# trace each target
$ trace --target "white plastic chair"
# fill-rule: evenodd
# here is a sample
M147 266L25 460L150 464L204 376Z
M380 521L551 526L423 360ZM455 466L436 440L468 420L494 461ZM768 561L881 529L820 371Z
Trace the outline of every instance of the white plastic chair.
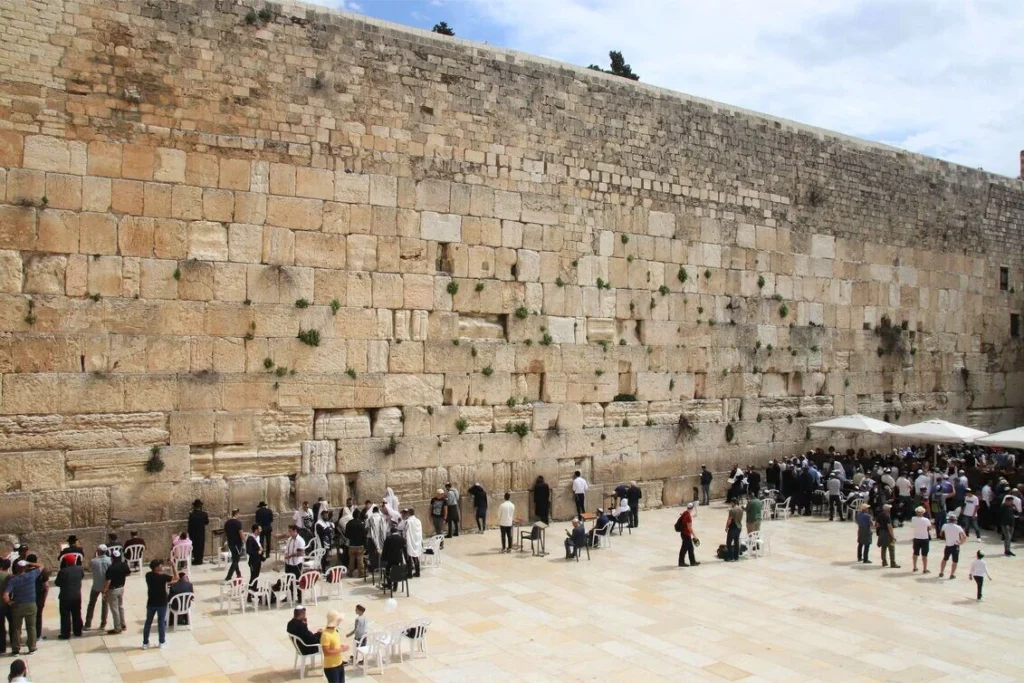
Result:
M347 575L347 567L340 565L329 568L324 577L328 587L326 597L331 598L336 596L343 599L343 580Z
M421 618L413 621L408 625L409 629L404 633L404 637L410 640L410 657L417 653L427 656L427 651L426 636L427 628L431 623L430 618ZM409 635L408 630L413 631L413 635Z
M170 561L173 568L176 574L181 571L185 571L186 573L190 573L191 567L191 558L192 548L190 544L179 544L178 546L172 547Z
M319 571L321 566L322 560L326 552L323 548L319 547L311 551L307 550L306 557L303 563L303 568L309 570L315 569L315 570Z
M300 646L304 645L298 637L289 633L288 635L292 642L295 650L295 658L293 664L293 670L299 670L300 678L304 678L307 665L311 667L316 667L316 661L317 657L323 655L319 644L314 646L310 645L305 647L316 647L316 651L309 654L304 654L301 650Z
M237 603L240 610L244 615L246 609L248 593L246 582L240 577L235 577L228 583L221 584L222 590L221 598L222 602L226 601L226 608L227 614L231 614L233 606Z
M177 616L182 615L187 615L187 629L192 630L193 626L192 607L194 600L194 593L179 593L170 598L168 605L168 624L170 629L174 630L177 623Z
M250 593L253 600L254 610L258 612L261 603L265 604L269 610L274 602L274 592L272 587L275 580L273 576L265 576L261 575L257 580L255 590Z
M764 553L762 535L760 531L754 531L747 535L746 540L747 552L751 558L763 557Z
M594 548L611 548L612 535L611 531L614 521L609 520L603 527L600 527L594 535Z
M388 639L388 660L393 663L396 657L400 663L404 663L403 650L403 643L406 630L411 627L411 623L401 622L395 622L386 626L383 630L387 633Z
M374 660L382 675L384 671L384 661L385 655L389 647L389 634L384 631L374 631L367 634L365 644L356 648L356 656L364 676L366 675L367 668L371 661Z
M776 505L774 500L769 498L762 500L761 518L762 522L769 521L774 517Z
M142 571L145 546L138 544L124 547L124 554L126 563L131 571L138 572Z
M791 497L787 497L784 501L775 507L775 519L784 521L788 519L790 512Z
M302 592L304 602L309 603L312 596L312 604L317 606L317 595L319 591L319 583L321 575L318 569L305 571L299 578L297 585L298 589Z
M441 545L445 539L444 535L436 535L424 540L423 545L423 553L421 556L421 560L424 566L430 566L437 567L441 566Z
M293 606L297 603L297 594L296 577L292 574L285 573L279 576L280 584L280 588L274 591L276 595L278 608L280 609L286 600Z

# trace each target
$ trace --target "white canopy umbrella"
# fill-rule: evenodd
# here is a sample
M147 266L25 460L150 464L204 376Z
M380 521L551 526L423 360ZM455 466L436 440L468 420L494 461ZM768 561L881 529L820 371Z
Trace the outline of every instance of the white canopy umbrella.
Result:
M975 439L986 436L987 432L959 425L940 419L935 419L895 428L892 432L893 435L907 439L912 439L932 443L972 443Z
M893 432L897 427L886 422L859 414L855 414L827 420L809 425L813 428L826 429L836 431L842 431L863 433L884 434Z
M1018 428L1000 432L976 439L973 443L989 446L996 446L1008 448L1024 449L1024 426Z

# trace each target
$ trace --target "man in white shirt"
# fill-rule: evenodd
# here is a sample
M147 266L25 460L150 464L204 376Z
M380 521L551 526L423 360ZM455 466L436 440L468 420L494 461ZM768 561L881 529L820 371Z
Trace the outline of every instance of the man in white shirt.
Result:
M981 540L980 529L978 521L979 507L980 502L978 498L971 489L968 489L964 501L964 505L960 521L968 537L972 528L976 534L977 541Z
M901 523L908 518L911 507L913 489L913 485L911 481L905 474L901 474L895 481L895 486L898 498L898 517Z
M943 559L940 565L940 569L939 578L943 577L947 560L952 560L950 575L950 579L954 579L959 556L960 545L966 539L966 535L961 527L953 521L948 521L942 528L940 532L945 540L945 545Z
M578 516L584 514L585 508L585 495L589 487L587 482L582 476L580 471L575 471L572 483L572 489Z
M840 521L843 521L842 502L841 494L842 488L842 482L834 472L829 478L826 484L828 494L829 508L829 520L833 522L836 511L840 516Z
M918 506L915 510L915 515L910 523L912 528L913 558L912 556L913 572L917 572L917 567L918 557L921 557L922 563L923 575L931 572L927 569L930 540L931 536L930 533L934 528L932 521L925 514L925 507Z
M994 495L993 489L991 485L991 479L984 484L981 490L980 522L986 530L992 529L993 515L994 512L992 506Z
M504 502L498 507L498 522L501 538L502 548L501 552L512 553L512 531L514 523L515 513L515 505L510 500L511 494L507 491L504 495Z
M313 522L313 515L312 510L310 510L308 501L304 501L301 506L301 508L296 510L293 515L293 525L300 529L307 529L312 530Z
M304 540L298 533L298 527L294 524L289 526L287 535L288 539L286 546L284 559L285 565L285 572L295 576L297 582L302 573L302 569L305 558L306 544ZM298 601L302 603L301 590L298 590Z

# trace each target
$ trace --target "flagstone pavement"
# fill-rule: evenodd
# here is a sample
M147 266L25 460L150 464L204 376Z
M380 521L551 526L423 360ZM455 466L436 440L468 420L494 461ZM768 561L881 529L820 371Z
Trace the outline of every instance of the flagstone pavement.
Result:
M429 655L388 666L380 681L467 681L624 680L645 682L694 680L861 681L1020 680L1024 658L1018 649L1024 611L1024 569L1019 558L1005 558L994 532L968 543L955 581L911 573L909 528L897 529L899 570L856 564L854 524L804 517L764 524L771 536L771 556L727 564L713 558L715 548L724 541L725 507L719 502L700 509L694 528L702 539L697 568L676 568L679 539L672 528L680 509L641 511L641 526L577 563L563 559L564 523L548 529L548 557L500 553L497 529L448 540L441 565L411 582L412 598L400 597L391 612L377 590L357 579L346 580L344 596L309 606L309 623L316 631L330 608L343 611L345 633L351 628L354 604L365 604L372 627L423 616L433 619L428 638ZM95 631L68 642L56 640L56 591L47 602L44 631L49 637L27 661L34 682L165 682L294 681L293 650L285 634L288 608L224 615L218 604L218 584L225 570L204 566L193 569L198 601L194 630L170 631L166 649L140 649L146 589L142 577L132 576L126 592L129 631L118 637ZM986 550L993 581L986 584L986 599L977 604L967 570L977 548ZM942 552L933 541L931 558L937 567ZM307 673L307 680L323 680L320 668ZM350 668L346 677L357 680L363 674Z

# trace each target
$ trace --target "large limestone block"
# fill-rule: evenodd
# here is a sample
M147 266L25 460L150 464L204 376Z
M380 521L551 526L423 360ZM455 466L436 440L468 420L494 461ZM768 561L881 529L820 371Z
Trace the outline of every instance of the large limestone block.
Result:
M370 438L371 432L369 414L364 411L354 410L345 410L341 411L324 411L317 414L314 424L314 434L317 439L333 439Z
M615 453L603 455L594 455L593 460L593 479L591 483L610 484L615 485L621 483L627 483L641 478L641 458L639 453Z
M384 377L384 404L394 406L416 405L427 406L436 406L442 403L441 394L444 384L444 376L439 374L416 375L400 374L389 374Z
M650 211L648 216L647 227L647 234L654 237L664 237L671 238L675 236L675 214L656 211Z
M515 192L495 191L493 197L493 214L495 218L518 221L521 217L522 207L522 199L520 194Z
M282 197L272 196L268 198L266 222L268 225L295 230L320 230L323 222L323 201L318 199L310 199L291 197Z
M403 436L403 416L401 408L390 407L378 409L374 417L372 430L374 437L380 437Z
M69 451L66 456L67 486L75 488L125 484L136 481L155 482L176 482L188 478L190 463L188 446L159 446L158 454L164 463L164 469L157 473L148 473L145 468L146 462L152 457L152 450L144 448L83 450L79 451Z
M251 510L255 510L259 502L265 500L267 487L265 479L258 477L232 477L227 479L228 493L228 504L229 510L238 509L247 513ZM277 512L284 512L278 508Z
M261 445L274 444L297 444L303 440L313 438L313 410L306 408L283 408L279 410L260 410L255 415L256 433L258 441Z
M301 469L301 446L295 445L277 445L257 450L250 445L239 445L217 446L213 448L213 473L222 476L257 475L264 476L293 474Z
M20 415L16 417L0 417L0 439L7 449L20 450L107 448L168 442L167 417L161 413L123 413L116 414L46 415Z
M13 492L63 488L65 483L64 455L58 451L31 451L23 452L0 453L0 482L4 482L6 492Z
M462 219L460 215L442 214L430 211L423 211L420 218L420 235L421 239L447 243L456 243L461 242L462 228Z
M326 474L335 472L337 456L337 446L336 441L326 440L309 440L301 442L302 474Z
M340 170L335 173L335 201L352 204L369 204L369 195L370 179L368 175L347 172Z
M614 342L617 330L615 320L607 318L588 318L586 327L587 333L587 342L594 343L606 342L610 343Z
M228 237L226 228L220 223L205 221L194 221L188 225L188 258L207 261L228 261Z
M606 405L605 412L605 426L609 427L624 426L642 426L646 423L648 405L646 401L629 402L625 401L615 401Z

